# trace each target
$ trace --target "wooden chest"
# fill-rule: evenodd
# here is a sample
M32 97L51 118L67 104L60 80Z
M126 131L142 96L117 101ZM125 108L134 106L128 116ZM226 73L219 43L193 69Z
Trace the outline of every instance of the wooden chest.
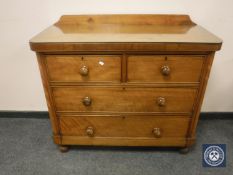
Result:
M188 15L100 15L76 16L69 15L61 17L59 21L30 40L31 50L36 51L51 121L53 133L54 142L60 146L61 151L66 151L68 145L92 145L127 146L154 146L179 147L186 151L195 142L195 132L211 66L215 51L220 50L222 41L218 38L201 27L192 22Z

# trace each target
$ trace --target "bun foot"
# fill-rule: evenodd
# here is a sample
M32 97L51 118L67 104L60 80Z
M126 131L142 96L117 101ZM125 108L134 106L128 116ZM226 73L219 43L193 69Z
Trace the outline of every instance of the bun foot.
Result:
M68 146L60 145L59 148L60 152L64 153L69 151L69 147Z
M189 148L188 147L184 147L184 148L179 149L180 154L187 154L189 152Z

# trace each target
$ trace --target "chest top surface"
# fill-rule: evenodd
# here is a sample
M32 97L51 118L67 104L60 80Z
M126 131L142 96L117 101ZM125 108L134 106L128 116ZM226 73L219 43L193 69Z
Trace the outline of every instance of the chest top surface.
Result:
M60 20L37 35L30 40L32 50L38 51L32 45L52 44L71 43L111 43L157 43L170 44L178 43L188 44L192 43L197 44L209 44L218 45L215 50L219 50L222 40L217 37L200 26L191 21L190 17L187 15L65 15L60 18Z

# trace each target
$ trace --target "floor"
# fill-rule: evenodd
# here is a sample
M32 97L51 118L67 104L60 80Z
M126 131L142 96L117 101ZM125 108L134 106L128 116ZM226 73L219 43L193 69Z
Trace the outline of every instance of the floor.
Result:
M84 175L138 175L185 175L233 175L233 120L221 120L217 119L207 120L201 120L198 125L197 142L191 151L185 155L180 154L174 149L143 148L93 147L77 147L71 150L67 153L60 153L57 148L53 143L51 137L51 129L48 119L35 119L13 118L0 118L0 175L71 175L75 174ZM227 148L227 168L202 168L202 143L218 143L226 144Z

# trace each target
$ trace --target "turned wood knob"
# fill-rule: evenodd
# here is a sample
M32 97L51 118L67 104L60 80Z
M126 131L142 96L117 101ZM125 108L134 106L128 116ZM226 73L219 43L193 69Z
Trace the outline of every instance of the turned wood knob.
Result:
M166 99L163 97L158 97L157 100L157 104L160 106L165 106L166 104Z
M161 129L159 128L154 128L152 131L152 132L156 138L160 138L162 134L161 131Z
M167 65L165 65L161 67L161 72L164 76L168 76L170 73L170 67Z
M84 97L82 103L83 101L83 105L88 106L90 106L92 102L91 98L89 97Z
M91 137L94 136L94 131L93 127L89 126L88 128L87 126L86 133L87 135Z
M83 65L80 69L80 74L83 76L87 76L89 72L89 71L88 67L84 65L84 67Z

